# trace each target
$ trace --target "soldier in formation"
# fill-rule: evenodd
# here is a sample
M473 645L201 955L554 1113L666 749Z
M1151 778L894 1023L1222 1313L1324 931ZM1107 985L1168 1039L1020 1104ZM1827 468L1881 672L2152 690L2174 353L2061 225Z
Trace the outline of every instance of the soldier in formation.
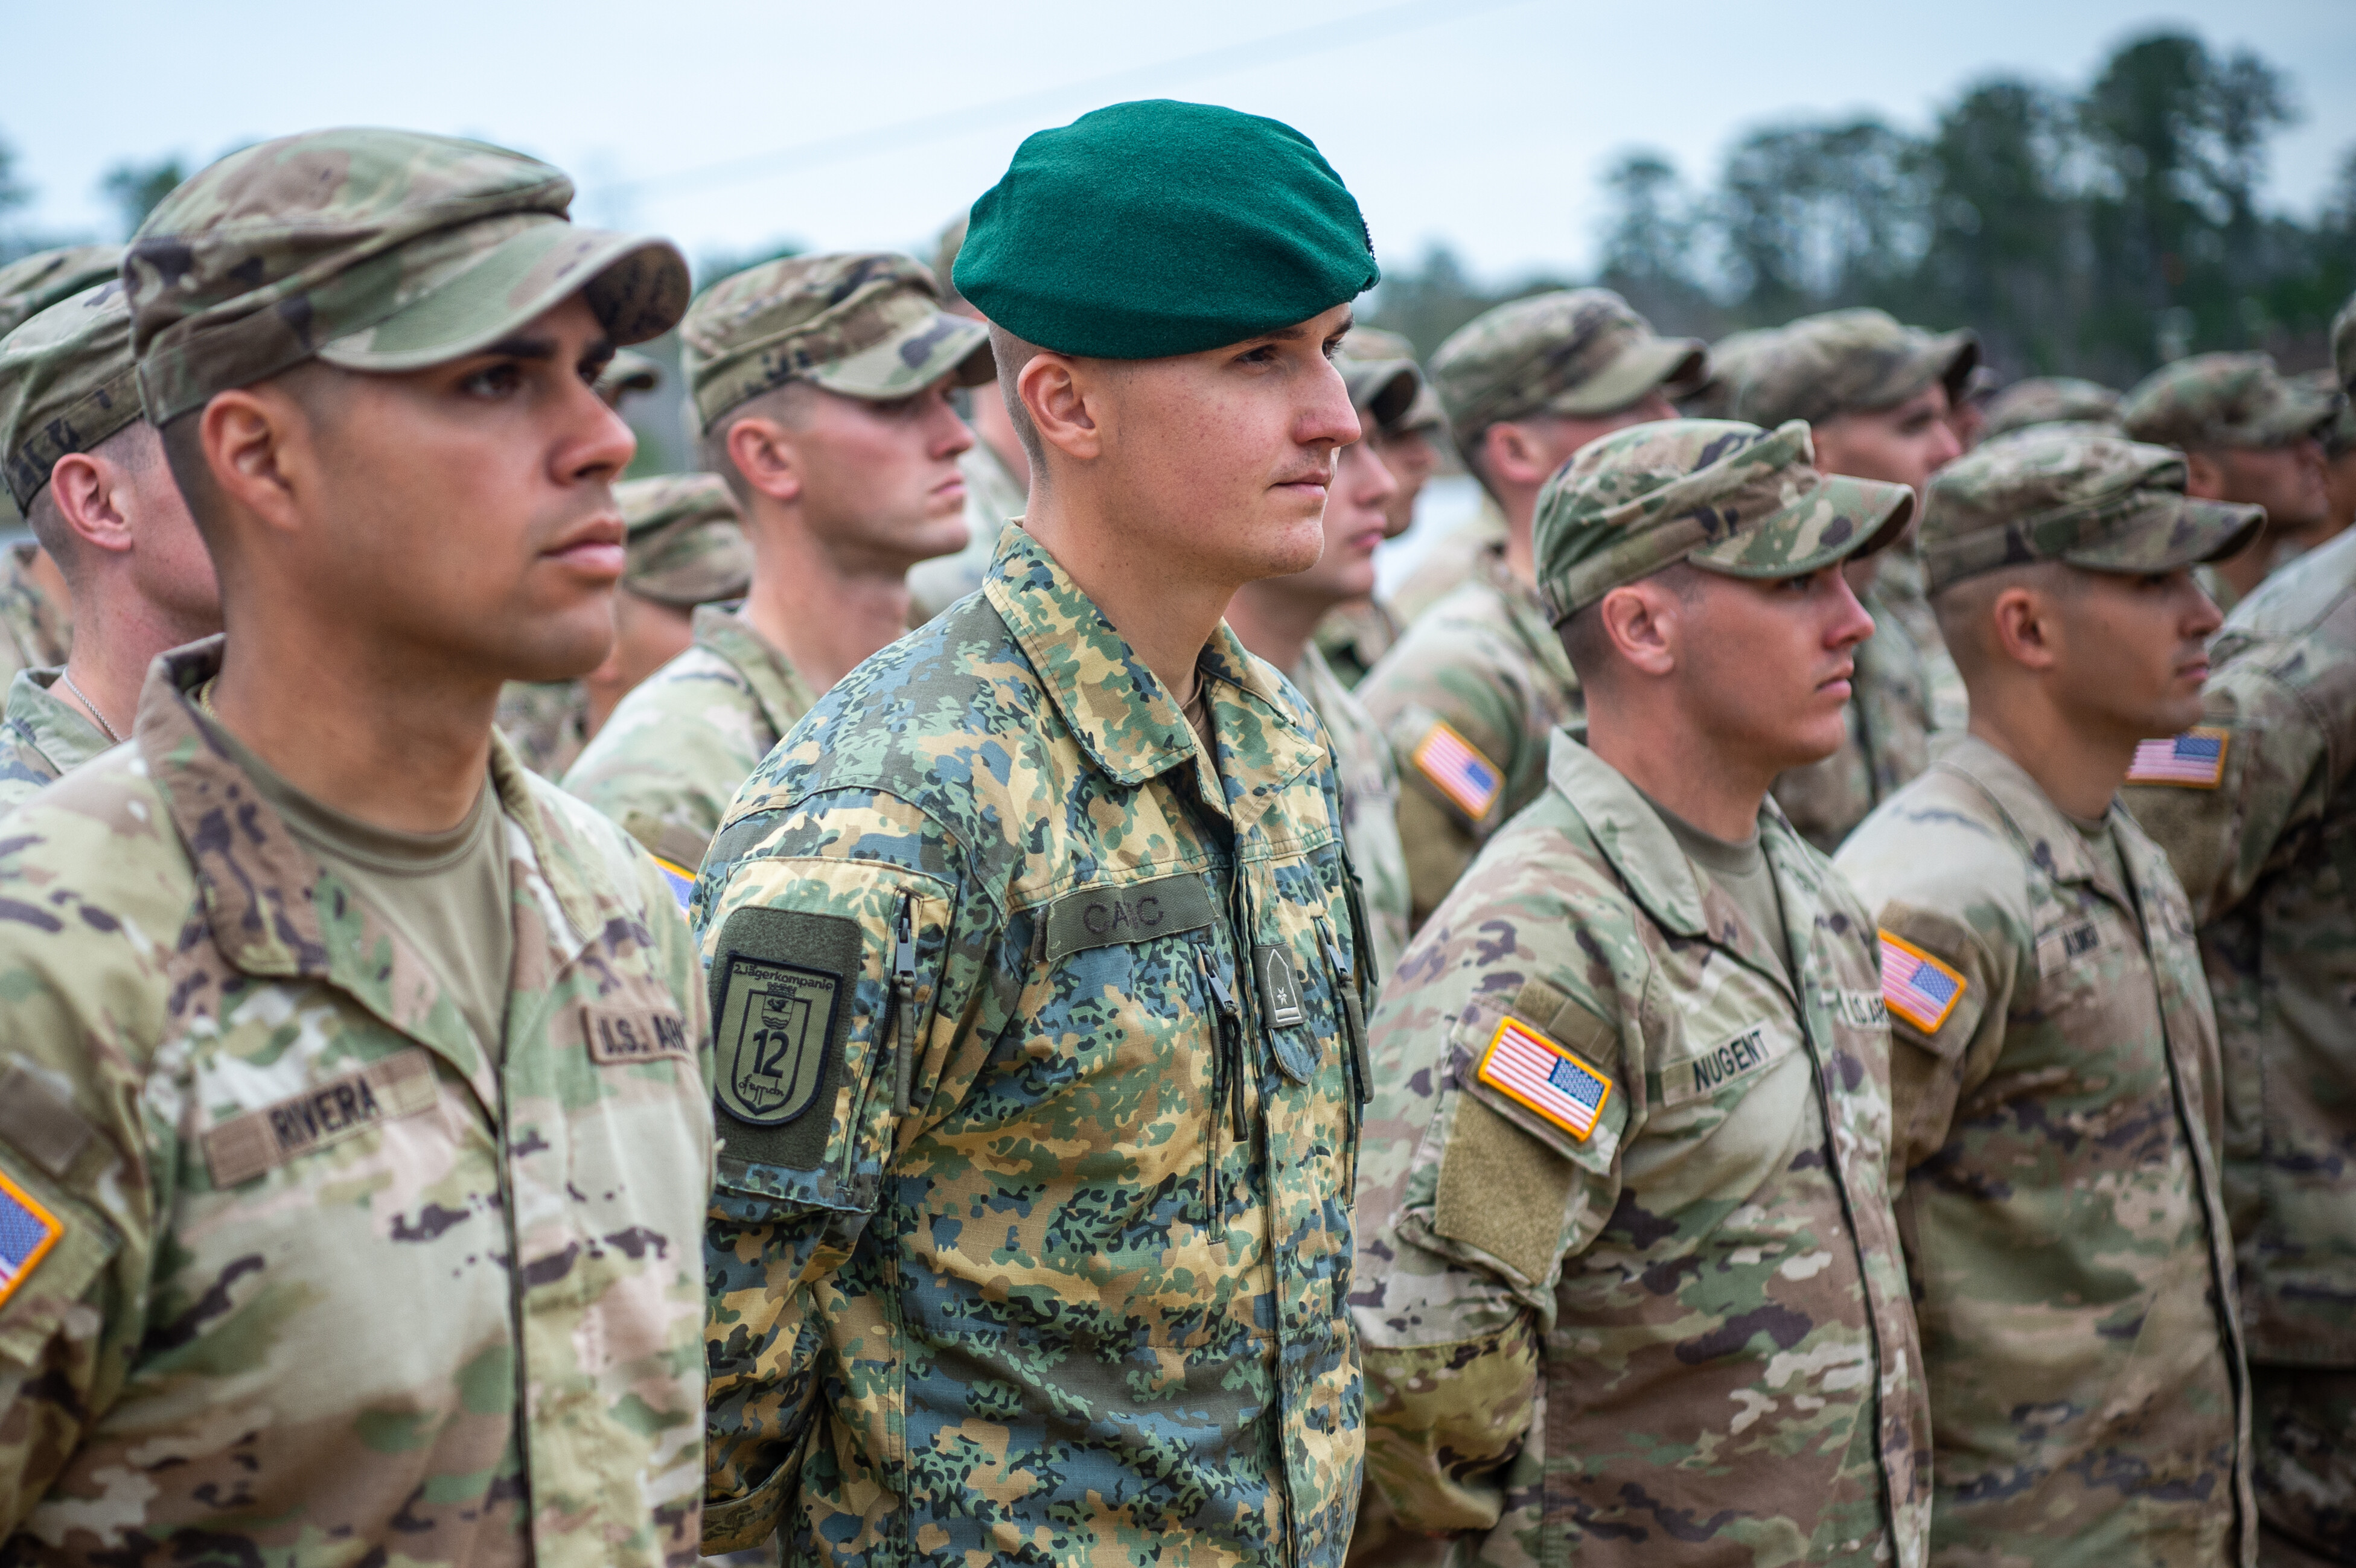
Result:
M610 488L634 441L589 386L615 347L669 330L687 304L686 264L668 242L573 227L569 180L543 164L478 144L390 131L339 131L259 144L198 173L149 216L123 265L142 403L218 571L225 633L156 659L118 746L17 808L0 856L0 1228L7 1403L0 1431L0 1554L13 1561L570 1562L660 1567L693 1552L699 1529L701 1278L696 1246L711 1171L707 1019L696 955L659 874L618 828L517 765L491 725L501 680L575 675L604 655L624 550Z

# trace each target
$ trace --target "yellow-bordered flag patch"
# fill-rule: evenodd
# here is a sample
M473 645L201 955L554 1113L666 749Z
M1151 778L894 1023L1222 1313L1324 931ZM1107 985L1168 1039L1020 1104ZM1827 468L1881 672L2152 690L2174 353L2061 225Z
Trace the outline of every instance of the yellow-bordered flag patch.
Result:
M2212 789L2219 785L2230 740L2227 730L2202 726L2174 737L2144 741L2137 745L2126 781L2134 784Z
M1888 1009L1928 1034L1936 1033L1966 991L1969 985L1957 971L1923 950L1884 929L1879 932L1883 1000Z
M664 878L681 911L691 910L696 877L695 873L661 856L650 856Z
M1484 817L1499 797L1503 784L1502 771L1451 727L1441 720L1435 723L1415 748L1411 760L1427 779L1449 800L1476 822Z
M1584 1142L1596 1125L1612 1090L1612 1080L1576 1054L1558 1045L1517 1019L1509 1017L1501 1021L1477 1067L1477 1078Z
M0 1305L5 1305L64 1232L64 1226L40 1203L5 1174L0 1172Z

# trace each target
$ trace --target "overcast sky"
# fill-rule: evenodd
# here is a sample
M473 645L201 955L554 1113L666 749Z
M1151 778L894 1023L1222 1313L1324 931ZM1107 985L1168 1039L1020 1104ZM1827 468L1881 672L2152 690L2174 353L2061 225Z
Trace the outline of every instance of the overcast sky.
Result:
M2112 0L1984 0L1903 7L1867 1L1601 5L1555 0L1194 0L1153 5L1037 0L980 7L919 0L858 5L668 0L660 4L427 0L366 7L314 0L198 6L120 0L97 11L33 5L9 18L10 81L0 121L45 229L111 235L113 219L95 188L111 164L177 153L201 164L234 144L323 124L373 123L482 136L555 161L582 187L576 217L665 231L699 260L787 238L815 248L917 247L999 174L1023 134L1125 97L1179 96L1278 116L1310 133L1360 197L1382 256L1409 259L1438 239L1491 279L1586 267L1596 241L1599 175L1622 147L1649 144L1704 179L1741 130L1773 118L1869 109L1916 129L1965 85L2000 70L2076 87L2120 40L2159 24L2190 27L2215 48L2250 47L2288 74L2304 119L2276 144L2270 187L2275 205L2309 213L2356 133L2356 7L2348 0L2196 0L2157 7Z

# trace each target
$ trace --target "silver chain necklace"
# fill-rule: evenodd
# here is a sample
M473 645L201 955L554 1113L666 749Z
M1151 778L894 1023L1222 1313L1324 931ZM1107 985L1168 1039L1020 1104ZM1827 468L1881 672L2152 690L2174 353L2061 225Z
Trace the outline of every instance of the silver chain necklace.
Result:
M68 673L60 669L60 679L91 713L112 743L120 744L123 739L98 707Z

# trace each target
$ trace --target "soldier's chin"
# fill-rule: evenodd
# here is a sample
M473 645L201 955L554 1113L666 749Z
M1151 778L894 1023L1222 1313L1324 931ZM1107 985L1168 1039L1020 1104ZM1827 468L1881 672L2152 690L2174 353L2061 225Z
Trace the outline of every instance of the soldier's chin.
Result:
M540 683L576 679L597 668L612 650L616 636L610 596L604 596L562 613L546 613L510 623L496 646L485 650L484 663L496 668L503 680Z

